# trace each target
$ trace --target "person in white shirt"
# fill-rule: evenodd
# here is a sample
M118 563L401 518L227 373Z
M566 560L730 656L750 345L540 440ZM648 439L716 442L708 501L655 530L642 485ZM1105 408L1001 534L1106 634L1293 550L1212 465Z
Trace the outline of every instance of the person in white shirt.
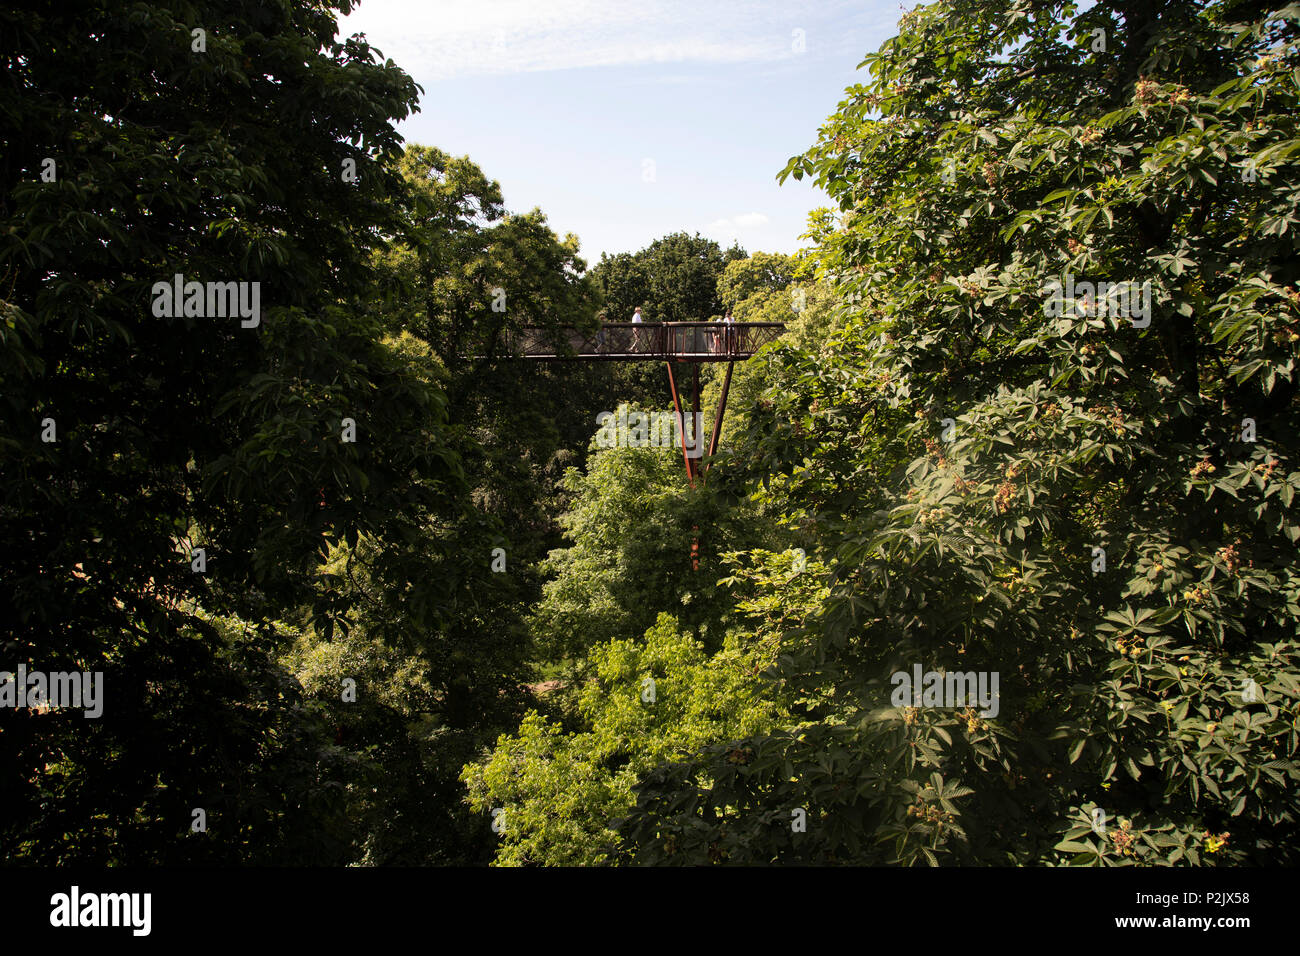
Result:
M637 329L633 333L632 351L639 351L641 344L641 330ZM641 306L635 308L634 314L631 320L633 324L640 324L643 322Z

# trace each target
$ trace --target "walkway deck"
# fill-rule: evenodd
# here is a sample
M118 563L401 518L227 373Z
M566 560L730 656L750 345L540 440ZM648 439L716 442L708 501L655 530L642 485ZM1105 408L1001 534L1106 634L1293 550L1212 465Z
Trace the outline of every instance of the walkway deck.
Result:
M712 362L746 360L763 346L777 339L785 329L782 323L673 322L669 323L605 323L599 330L588 333L568 329L560 333L560 341L555 341L555 333L536 328L524 328L508 340L507 347L521 358L539 360L638 361Z

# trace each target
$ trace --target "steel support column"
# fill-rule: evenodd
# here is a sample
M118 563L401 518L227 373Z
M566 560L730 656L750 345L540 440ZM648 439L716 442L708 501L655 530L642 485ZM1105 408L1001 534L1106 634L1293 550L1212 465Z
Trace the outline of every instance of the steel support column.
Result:
M702 422L700 414L700 396L699 363L692 363L693 377L693 403L692 440L693 450L698 454L701 448L702 436ZM691 558L693 571L698 571L699 563L699 531L698 526L693 526L694 536ZM683 445L685 445L685 434L683 430Z
M676 413L679 432L682 438L682 450L689 482L693 488L695 484L695 473L694 462L690 456L685 437L685 429L681 401L673 369L673 365L670 360L667 364L669 380Z
M710 442L707 453L710 459L716 452L726 408L729 387L735 362L728 362L717 410L715 416ZM704 475L708 470L711 465L711 461L705 463Z

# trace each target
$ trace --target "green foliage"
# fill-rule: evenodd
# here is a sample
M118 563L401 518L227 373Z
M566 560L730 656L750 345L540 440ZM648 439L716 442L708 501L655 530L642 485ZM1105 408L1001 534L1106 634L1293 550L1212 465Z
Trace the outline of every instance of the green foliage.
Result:
M420 88L360 39L338 40L336 19L352 2L140 3L1 12L0 169L0 602L9 614L0 665L103 673L104 718L36 707L0 712L0 844L15 864L856 864L1177 865L1296 864L1300 685L1298 459L1300 11L1267 3L948 0L909 12L786 176L811 179L832 201L810 216L811 253L752 255L680 232L586 270L575 236L557 237L540 210L514 214L478 165L396 135ZM659 363L577 366L512 361L509 343L521 328L593 328L602 301L606 320L689 321L721 316L786 324L783 340L734 370L722 453L692 489L677 448L587 446L600 411L668 404ZM151 315L152 285L180 273L190 280L259 282L261 321ZM897 706L894 676L914 668L999 676L997 708ZM1052 291L1081 281L1150 284L1150 313L1135 315ZM706 408L719 396L721 367L704 370ZM524 684L537 671L560 678L557 693ZM193 24L207 28L207 52L191 51Z
M608 321L629 322L636 307L641 305L645 322L704 321L721 312L722 303L719 292L719 279L729 263L745 259L744 251L734 246L724 252L714 240L679 232L657 239L638 253L605 254L590 273L601 292Z
M772 416L753 415L746 457L772 473L772 504L821 542L830 595L812 618L781 615L768 631L789 660L770 674L788 692L815 699L809 727L746 741L756 758L727 777L727 742L648 776L624 833L635 860L1070 864L1295 863L1300 580L1296 574L1296 348L1300 303L1296 288L1297 90L1296 9L1265 14L1240 4L1093 5L950 2L907 13L900 34L867 59L871 82L853 87L815 146L786 172L811 176L838 204L840 219L822 232L821 264L860 305L821 351L781 357L789 373L768 392ZM919 663L926 669L999 673L1000 713L890 707L890 674ZM1083 280L1151 282L1150 325L1083 304L1077 316L1049 314L1047 288L1068 271ZM795 805L809 809L808 835L773 825ZM1106 29L1109 53L1092 50L1092 28ZM1106 569L1094 571L1094 546L1106 548ZM1258 440L1243 440L1243 420L1254 419ZM1108 828L1094 831L1092 809L1106 813Z
M553 329L589 326L594 314L594 289L586 276L576 237L556 238L539 208L522 215L505 211L498 183L489 180L468 157L454 158L433 147L410 145L397 165L407 189L396 200L403 214L403 237L381 256L382 281L389 294L384 311L389 324L420 336L432 346L452 376L450 391L457 406L487 378L504 372L499 362L508 333L526 326Z
M499 807L500 843L495 864L593 865L616 861L614 822L634 805L632 787L641 775L662 762L691 753L712 742L766 731L780 713L764 695L756 672L754 652L732 639L722 651L711 656L667 614L661 614L642 639L614 641L593 648L583 671L585 679L570 691L576 712L572 731L534 711L527 715L516 734L501 737L491 755L463 770L471 805L486 816Z
M681 447L634 447L639 437L620 424L627 409L621 406L609 428L616 431L616 447L597 448L594 442L586 473L570 468L563 485L571 497L570 508L559 518L571 545L552 552L542 569L553 576L544 586L544 597L532 623L545 652L551 658L576 657L593 645L647 630L663 610L672 614L713 650L720 647L728 605L716 585L725 552L761 542L760 524L753 509L716 495L706 484L692 489L685 478ZM692 545L699 541L699 569L692 570Z
M807 349L819 349L826 340L834 323L844 312L844 302L829 281L811 278L796 284L757 285L733 310L733 318L739 322L777 322L786 325L780 341ZM745 432L755 411L759 410L765 425L775 426L782 420L780 414L770 415L773 403L762 395L785 371L773 372L770 365L777 360L770 350L734 366L719 448L726 453L719 458L726 462L720 480L735 488L743 487L745 478L760 479L767 473L761 468L752 471L754 464L751 460L736 469L737 436ZM702 408L715 409L720 398L723 373L720 363L709 366L705 373L707 384L702 396ZM739 260L728 265L720 284L730 280L739 287L748 260ZM795 270L791 259L787 272L792 275Z
M313 713L331 729L337 752L353 755L353 772L346 778L346 812L353 829L352 859L364 865L419 865L485 862L490 832L464 808L458 774L462 765L479 751L487 738L484 729L517 722L521 711L518 691L511 695L496 694L489 705L473 700L457 682L467 654L448 662L443 648L423 648L404 652L368 633L381 631L358 625L345 636L326 643L311 635L301 635L284 659L300 682ZM501 659L479 647L475 687L500 689L504 677L492 669Z
M332 746L331 730L308 707L298 686L275 660L275 648L294 638L294 628L274 621L253 627L237 619L197 614L180 630L167 658L156 657L142 641L124 641L115 648L121 663L105 674L103 718L88 721L77 710L20 711L5 722L4 746L20 760L39 752L45 761L35 772L23 764L7 764L9 774L25 768L30 778L6 793L6 860L12 864L56 865L68 860L110 860L125 866L275 864L291 859L299 864L340 865L351 860L353 835L344 788L362 769L355 756ZM207 832L191 832L195 807L205 810Z
M558 539L546 509L558 496L565 447L588 437L583 407L569 408L555 384L575 376L504 358L504 340L519 327L580 324L593 307L574 239L557 240L538 210L523 217L505 213L498 188L467 158L454 159L432 147L410 146L398 163L408 190L392 199L403 219L402 238L376 256L377 282L385 295L371 304L377 321L398 334L395 347L448 393L446 442L465 468L468 490L461 513L427 514L402 550L380 539L362 538L355 547L335 549L319 580L331 603L348 609L349 634L331 646L310 638L294 664L350 747L366 754L377 785L356 787L352 812L365 833L360 860L377 864L461 863L482 860L491 832L465 808L457 777L461 766L521 715L531 644L521 611L539 594L539 576L533 566ZM337 683L348 675L365 682L365 700L340 705ZM325 684L313 682L310 662L356 660L352 671L334 669Z
M104 674L105 712L99 722L6 711L0 736L0 841L31 862L343 862L355 840L340 812L341 773L355 762L335 750L278 657L292 637L278 621L315 625L325 638L349 621L340 590L318 576L321 555L343 542L378 541L368 573L378 591L402 593L426 557L415 545L431 519L454 520L465 483L460 463L444 437L447 401L424 363L382 341L382 329L357 303L374 288L370 251L398 228L398 138L391 124L413 108L418 87L391 62L378 63L363 40L336 41L335 3L235 3L206 6L179 20L173 4L91 5L0 13L0 44L13 81L0 96L6 142L0 249L5 319L0 339L5 385L0 402L0 601L12 615L0 656L47 670L92 670ZM179 273L192 280L260 282L261 322L241 329L238 318L157 318L151 312L152 285ZM437 627L445 608L437 578L412 603L410 628ZM207 53L191 52L193 18L207 24ZM195 806L209 809L209 833L189 833ZM356 422L357 442L341 442L342 418ZM191 548L206 550L206 573L191 569ZM57 441L39 439L46 417L57 423ZM55 159L56 179L42 181L45 157ZM356 181L344 180L345 160L355 163Z
M779 254L756 252L747 257L728 262L717 282L718 297L725 308L736 309L748 299L757 294L779 292L787 288L793 281L797 266L796 257Z
M448 393L449 439L464 464L476 509L497 523L496 540L462 541L464 552L486 556L493 545L507 548L511 582L519 583L519 598L530 600L538 582L531 565L559 541L552 515L560 509L559 482L567 465L579 463L596 414L613 403L609 370L562 363L520 362L509 357L508 336L526 326L555 330L591 323L596 297L572 235L562 241L552 233L539 209L523 216L506 213L498 187L468 157L454 158L434 148L409 145L399 165L410 195L394 197L403 219L402 238L378 256L378 282L385 295L374 305L387 327L420 344Z

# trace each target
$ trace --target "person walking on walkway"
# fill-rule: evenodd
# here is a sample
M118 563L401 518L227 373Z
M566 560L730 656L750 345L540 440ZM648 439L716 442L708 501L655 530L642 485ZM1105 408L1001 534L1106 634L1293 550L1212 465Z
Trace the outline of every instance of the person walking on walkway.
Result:
M633 336L632 351L636 352L641 350L642 332L640 329L634 329ZM639 325L643 323L641 306L637 306L631 319L632 323Z

